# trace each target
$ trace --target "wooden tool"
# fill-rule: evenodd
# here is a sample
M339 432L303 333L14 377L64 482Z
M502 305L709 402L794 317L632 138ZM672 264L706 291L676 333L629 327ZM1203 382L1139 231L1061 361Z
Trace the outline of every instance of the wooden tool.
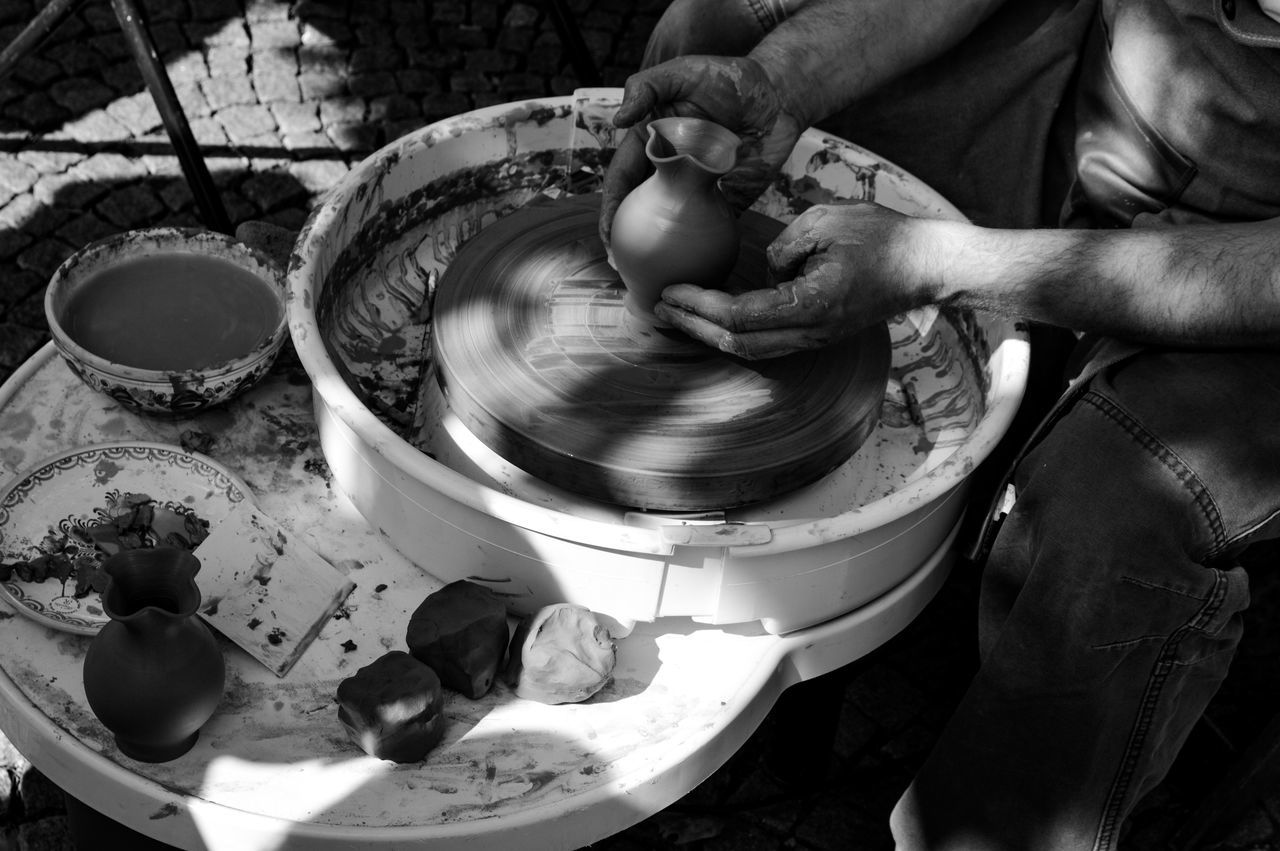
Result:
M283 678L355 586L352 581L247 501L236 507L193 552L202 565L195 579L203 594L199 614L216 630Z
M433 346L438 379L451 409L468 428L502 457L545 481L609 504L669 511L723 509L767 499L815 481L847 459L868 436L878 420L890 359L888 331L882 322L840 345L754 363L726 355L671 329L658 328L631 315L623 305L624 290L597 236L599 194L535 202L485 228L461 248L438 283L433 313ZM743 251L726 288L737 292L766 286L764 249L784 225L750 211L742 219Z

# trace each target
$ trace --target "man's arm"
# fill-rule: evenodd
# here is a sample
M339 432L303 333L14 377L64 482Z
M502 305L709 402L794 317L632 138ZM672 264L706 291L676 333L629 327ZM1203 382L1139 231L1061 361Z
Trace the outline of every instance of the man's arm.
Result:
M936 270L925 274L938 282L934 300L958 306L999 311L1068 328L1150 343L1183 346L1280 346L1280 222L1279 218L1252 223L1110 230L993 230L946 222L929 222L927 261Z
M762 66L780 94L784 107L805 128L832 115L896 77L936 57L957 44L1005 0L809 0L764 37L748 56Z

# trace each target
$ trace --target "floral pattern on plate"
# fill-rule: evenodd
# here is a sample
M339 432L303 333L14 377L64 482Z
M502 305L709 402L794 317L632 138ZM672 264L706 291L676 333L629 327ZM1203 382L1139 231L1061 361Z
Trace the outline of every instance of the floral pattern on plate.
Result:
M45 552L47 538L65 539L78 550L68 555L72 559L95 556L95 550L80 532L109 518L110 509L124 494L147 494L157 506L181 516L193 515L214 527L250 495L247 487L237 476L207 457L184 452L175 447L153 443L115 443L74 450L46 459L0 488L0 562L21 562ZM40 582L25 582L14 576L0 584L0 597L21 613L57 630L93 636L108 621L95 591L80 597L74 595L75 576L62 580L52 576Z

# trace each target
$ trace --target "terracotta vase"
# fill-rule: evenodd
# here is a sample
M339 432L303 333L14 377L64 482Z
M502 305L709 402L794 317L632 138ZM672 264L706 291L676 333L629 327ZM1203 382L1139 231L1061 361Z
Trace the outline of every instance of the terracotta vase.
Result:
M84 661L83 675L86 698L97 717L114 735L121 752L135 759L148 762L170 761L188 751L198 738L199 730L215 711L223 692L225 677L224 659L212 630L195 615L202 596L194 580L201 562L187 550L159 547L148 549L124 550L108 558L103 567L110 579L103 597L104 610L110 619L92 641Z
M614 264L627 290L625 302L632 313L649 319L664 287L679 283L690 283L709 288L722 287L738 260L740 235L737 217L718 187L719 178L733 168L740 139L725 127L699 118L671 117L651 121L646 152L656 171L623 199L612 224L611 247Z

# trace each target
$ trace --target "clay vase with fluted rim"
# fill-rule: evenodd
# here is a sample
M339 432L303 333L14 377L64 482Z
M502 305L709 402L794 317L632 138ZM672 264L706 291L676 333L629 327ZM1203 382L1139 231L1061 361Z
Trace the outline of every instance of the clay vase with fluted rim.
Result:
M100 721L114 734L117 745L125 755L144 762L164 762L183 755L196 743L201 726L212 716L222 697L225 681L225 663L214 633L196 614L202 597L194 579L201 562L188 550L170 547L123 550L108 558L102 566L110 578L103 597L103 608L110 619L94 637L83 663L83 681L88 704Z
M740 139L736 134L711 121L688 117L670 117L653 120L648 126L646 154L656 171L623 199L615 215L610 237L612 260L626 289L625 303L631 314L656 323L652 312L664 289L672 284L689 283L708 288L722 287L738 260L741 238L736 214L720 190L718 180L733 168Z

